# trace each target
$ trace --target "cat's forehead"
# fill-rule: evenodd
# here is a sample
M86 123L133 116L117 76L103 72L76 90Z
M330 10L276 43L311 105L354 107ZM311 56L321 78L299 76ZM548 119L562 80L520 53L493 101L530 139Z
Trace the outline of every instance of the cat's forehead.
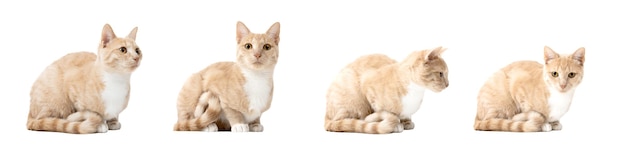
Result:
M263 43L268 43L272 42L272 38L268 36L265 34L249 34L244 38L244 42L256 44Z
M549 69L554 69L562 71L568 71L577 70L581 70L582 68L582 66L580 65L574 60L568 57L562 57L550 61L546 66Z
M135 47L136 45L135 41L131 39L119 38L115 38L117 39L113 39L109 44L111 46L118 46L131 47Z

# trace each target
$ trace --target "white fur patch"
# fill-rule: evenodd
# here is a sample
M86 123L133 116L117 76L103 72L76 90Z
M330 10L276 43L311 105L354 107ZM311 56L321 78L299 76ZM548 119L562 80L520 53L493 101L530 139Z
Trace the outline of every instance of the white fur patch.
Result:
M407 95L402 97L402 111L400 115L401 118L410 118L420 107L424 96L425 88L416 84L412 82L407 86L407 91L408 91Z
M548 120L549 122L558 121L569 109L571 102L573 98L575 88L570 89L570 91L563 93L551 88L550 91L550 96L548 99L549 109L550 107L550 112Z
M242 69L242 72L246 80L246 82L243 87L246 94L248 98L249 104L248 108L251 113L244 113L244 116L247 123L251 122L257 119L261 115L262 111L266 109L270 100L270 93L272 88L271 83L271 73L257 72L245 69Z
M127 97L129 92L129 88L130 74L114 74L105 72L102 77L105 87L102 92L101 96L104 102L105 107L105 119L108 120L116 117L124 110L124 106L127 101Z

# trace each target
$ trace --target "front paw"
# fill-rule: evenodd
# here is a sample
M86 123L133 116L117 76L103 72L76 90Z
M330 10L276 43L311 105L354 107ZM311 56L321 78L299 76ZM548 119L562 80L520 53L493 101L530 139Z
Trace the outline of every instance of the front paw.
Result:
M121 123L118 121L107 121L107 125L109 130L119 130L121 127Z
M562 123L561 125L559 121L554 121L556 122L550 122L550 124L552 128L552 130L558 131L562 129Z
M231 132L249 132L249 128L248 124L234 124L236 125L232 125L231 128Z
M100 124L97 129L97 133L105 133L109 130L108 125L103 123L104 124Z
M414 129L414 123L410 120L403 120L402 119L401 124L403 124L404 130L410 130Z
M250 127L250 131L253 132L262 132L264 128L263 127L261 124L250 124L249 127Z

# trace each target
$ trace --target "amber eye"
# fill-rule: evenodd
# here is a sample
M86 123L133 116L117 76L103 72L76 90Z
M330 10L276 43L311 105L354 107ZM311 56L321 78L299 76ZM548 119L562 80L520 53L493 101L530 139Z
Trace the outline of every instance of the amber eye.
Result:
M266 43L263 47L264 50L270 50L271 49L271 45L267 44Z
M141 53L140 49L138 48L136 48L135 51L139 56Z
M569 78L574 78L576 75L576 73L570 72L568 75Z
M556 72L552 72L551 75L554 77L558 77L560 75Z
M126 53L127 51L126 47L120 47L119 49L122 53Z
M245 49L251 49L252 47L253 46L249 43L247 43L244 45Z

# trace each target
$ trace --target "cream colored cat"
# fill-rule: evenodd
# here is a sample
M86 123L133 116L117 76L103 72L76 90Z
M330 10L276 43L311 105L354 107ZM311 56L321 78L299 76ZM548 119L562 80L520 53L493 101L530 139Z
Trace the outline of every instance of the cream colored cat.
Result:
M493 74L485 83L479 92L476 119L474 126L475 130L494 131L532 132L558 130L562 130L562 126L559 120L569 109L575 90L582 80L584 75L583 66L585 59L585 49L581 47L572 54L558 54L547 46L544 49L544 64L533 61L519 61L511 63Z
M339 132L352 132L378 134L382 134L396 132L413 129L414 127L411 117L420 107L425 90L430 90L438 93L448 87L448 72L447 65L441 55L447 48L438 47L433 49L415 51L402 61L398 63L394 60L383 54L374 54L362 56L346 66L339 74L328 90L326 98L327 102L326 106L325 127L326 131Z
M242 22L238 22L236 30L237 51L235 62L218 62L210 65L204 69L192 75L187 80L179 94L177 105L178 115L178 120L174 127L174 131L219 131L246 132L250 131L255 132L263 132L263 127L260 122L260 118L263 112L269 109L272 101L273 87L273 77L274 69L278 59L279 51L278 45L279 41L280 23L276 22L263 34L251 33L248 29Z
M60 132L80 134L103 132L120 129L121 125L117 116L127 107L130 89L130 76L140 64L143 55L135 42L137 26L124 38L117 37L109 24L105 24L101 36L101 41L96 54L89 52L77 52L68 54L57 60L47 67L33 84L31 91L30 110L27 121L28 130Z

